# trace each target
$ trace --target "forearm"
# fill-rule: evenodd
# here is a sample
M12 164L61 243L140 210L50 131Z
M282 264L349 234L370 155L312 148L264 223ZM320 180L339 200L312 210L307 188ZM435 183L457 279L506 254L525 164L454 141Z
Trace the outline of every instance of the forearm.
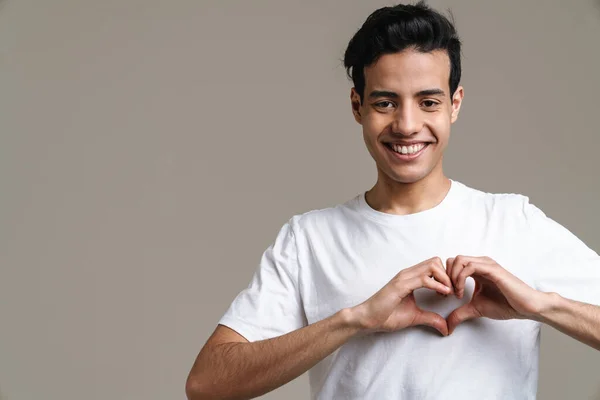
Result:
M600 307L593 305L572 300L562 297L555 293L547 293L545 299L544 303L535 319L539 321L547 324L579 341L584 343L600 351Z
M191 385L196 388L188 393L189 399L247 399L259 396L275 389L298 377L342 345L348 340L362 331L348 309L344 309L330 317L279 337L250 343L225 343L210 347L198 359L198 364L194 366L196 385Z

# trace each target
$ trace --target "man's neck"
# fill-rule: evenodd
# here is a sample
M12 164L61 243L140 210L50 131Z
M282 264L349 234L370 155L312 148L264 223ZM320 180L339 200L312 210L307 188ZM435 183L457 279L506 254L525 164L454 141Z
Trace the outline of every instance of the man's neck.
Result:
M427 177L418 182L407 184L379 179L373 188L370 189L365 195L365 199L371 208L381 212L398 215L405 215L412 214L430 209L440 204L447 194L451 185L451 181L441 173L438 177Z

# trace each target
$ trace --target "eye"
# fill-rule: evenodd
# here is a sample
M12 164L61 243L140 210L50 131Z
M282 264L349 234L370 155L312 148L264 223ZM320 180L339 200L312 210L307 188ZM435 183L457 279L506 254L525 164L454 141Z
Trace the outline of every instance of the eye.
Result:
M375 103L375 106L379 108L383 108L388 109L392 107L386 106L387 105L391 105L393 108L393 103L389 101L380 101L382 102Z
M437 105L438 105L438 103L432 100L425 100L421 103L426 107L424 108L431 108Z

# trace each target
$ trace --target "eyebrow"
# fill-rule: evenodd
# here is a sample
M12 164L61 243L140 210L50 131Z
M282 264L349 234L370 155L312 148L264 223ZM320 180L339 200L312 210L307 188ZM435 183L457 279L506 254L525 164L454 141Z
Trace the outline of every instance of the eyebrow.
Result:
M397 98L400 96L396 92L383 90L374 90L369 94L369 98L389 97L390 98ZM434 95L445 96L445 92L441 89L437 88L427 89L419 91L415 94L417 97Z

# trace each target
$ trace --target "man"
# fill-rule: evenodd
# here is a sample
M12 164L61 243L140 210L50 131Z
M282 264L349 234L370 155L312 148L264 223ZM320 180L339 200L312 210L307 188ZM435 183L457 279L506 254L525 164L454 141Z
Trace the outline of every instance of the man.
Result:
M451 22L422 3L382 8L374 12L350 41L343 60L354 85L351 91L352 113L363 130L364 141L377 166L378 180L369 190L337 206L296 215L283 225L272 245L264 253L250 285L236 297L199 354L187 380L186 391L190 399L227 399L252 398L273 390L309 370L312 399L532 399L536 398L540 326L545 323L596 349L600 349L600 257L573 234L547 216L524 195L484 193L444 176L442 164L452 125L457 119L465 90L460 86L460 41Z

